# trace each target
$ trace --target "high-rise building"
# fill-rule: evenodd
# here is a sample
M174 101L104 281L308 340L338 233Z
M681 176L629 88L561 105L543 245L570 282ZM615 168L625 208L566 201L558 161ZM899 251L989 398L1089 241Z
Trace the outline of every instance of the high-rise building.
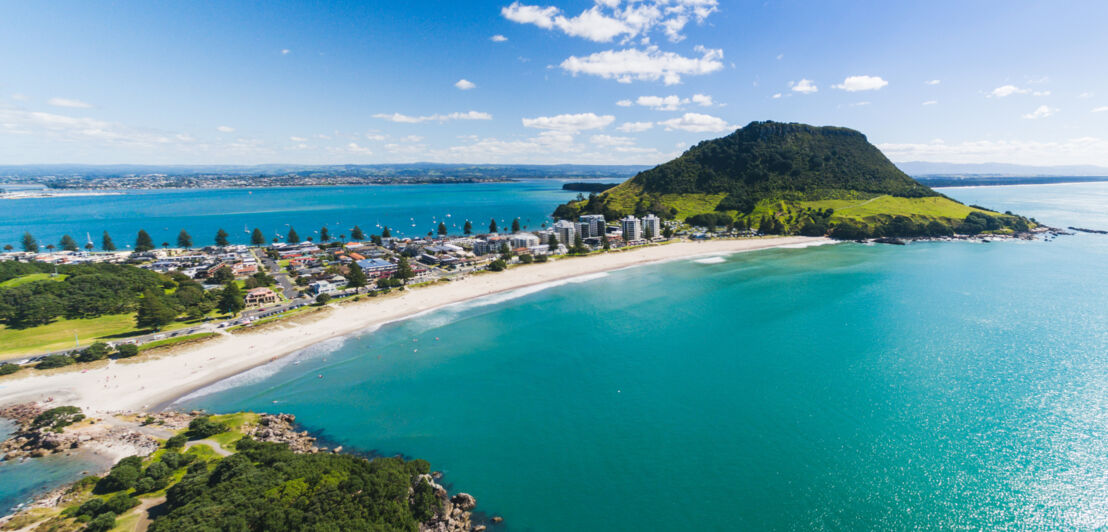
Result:
M579 219L581 223L588 224L589 230L587 234L582 233L582 237L602 237L604 234L606 226L606 221L604 216L600 214L590 214L588 215L581 215Z
M574 223L566 220L559 220L554 223L553 228L555 234L560 244L564 245L568 248L574 244L576 232L576 227Z
M623 235L623 241L628 242L642 239L642 228L641 221L633 216L629 215L628 216L620 220L620 223Z
M642 218L643 233L650 238L656 238L661 237L661 219L653 214L648 214Z

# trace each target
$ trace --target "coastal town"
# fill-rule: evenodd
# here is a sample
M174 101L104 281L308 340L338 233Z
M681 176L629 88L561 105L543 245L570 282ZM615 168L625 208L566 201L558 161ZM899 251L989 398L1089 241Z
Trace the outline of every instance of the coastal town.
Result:
M518 218L503 226L490 219L486 232L477 234L468 220L461 235L449 235L444 224L440 224L438 233L416 238L394 236L387 226L370 235L355 225L347 233L332 235L325 227L302 240L293 227L269 240L260 229L248 231L252 244L233 244L223 229L214 238L213 245L195 246L191 235L182 230L174 247L165 242L160 248L141 230L133 244L116 245L106 232L97 243L87 234L84 247L67 235L57 244L40 245L31 234L25 234L19 251L9 244L0 255L0 261L53 266L53 271L12 277L0 285L0 290L66 276L57 274L59 267L110 264L132 266L173 279L176 284L200 287L213 300L218 300L218 309L208 305L151 328L135 326L133 332L103 340L109 349L124 344L138 345L170 342L249 325L260 320L273 320L301 309L351 297L380 295L404 287L454 281L479 273L500 271L518 265L546 262L559 257L584 255L611 250L625 250L683 239L700 240L718 237L760 237L758 231L693 227L651 214L608 220L601 214L584 215L575 221L559 220L534 230L524 230ZM71 354L101 339L77 335L71 346L5 355L9 362L24 365L40 363L45 356ZM237 304L216 296L233 289ZM50 323L49 316L34 323ZM30 334L34 327L22 331Z

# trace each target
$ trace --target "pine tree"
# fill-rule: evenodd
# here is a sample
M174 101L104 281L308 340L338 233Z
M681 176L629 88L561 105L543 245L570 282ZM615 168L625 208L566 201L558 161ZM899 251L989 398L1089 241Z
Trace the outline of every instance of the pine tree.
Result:
M217 232L215 239L216 246L224 247L229 245L229 235L224 229L220 228Z
M489 233L497 233L497 229L498 229L495 219L491 219L490 222L489 229Z
M382 238L391 238L391 232L387 226L385 226L382 231L382 235L381 233Z
M326 226L325 226L321 228L320 233L320 238L321 242L326 242L330 241L330 235L329 231Z
M397 266L397 270L394 275L394 278L400 279L405 282L414 277L414 272L409 263L407 257L401 256L398 261Z
M352 240L361 241L366 238L364 233L359 226L355 225L351 231L351 236L350 234Z
M147 290L139 302L138 310L136 316L136 323L139 328L150 328L157 330L173 322L178 313L171 307L153 290Z
M155 247L154 243L150 235L144 230L140 230L137 235L134 247L134 251L139 252L143 252L153 250Z
M358 288L366 286L367 280L363 270L356 261L351 263L348 273L346 276L348 287Z
M25 252L37 253L39 251L39 247L37 242L34 238L29 232L25 232L23 236L21 241L22 247Z
M579 232L575 232L574 243L573 248L574 248L573 252L579 254L584 253L587 251L583 243L582 237Z
M179 248L191 249L193 243L190 235L186 231L182 229L179 234L177 238L177 244Z
M60 248L67 251L78 251L79 249L77 242L69 235L67 234L61 238L59 245Z
M438 234L441 236L445 236L447 233L447 228L444 222L440 222L438 226Z
M463 231L465 235L469 235L472 234L472 223L468 220L466 220L463 227Z
M556 233L551 233L549 237L548 245L551 252L555 251L559 243Z
M293 227L290 226L290 229L287 237L287 241L294 244L299 243L301 240L298 234Z
M512 223L511 228L513 233L518 233L520 230L520 220L519 218L515 218Z
M266 239L263 233L259 228L255 228L252 233L251 240L252 245L261 246L266 244Z
M104 251L114 251L117 249L112 239L107 231L103 232L101 248Z
M222 291L218 305L219 310L228 314L235 315L245 307L244 298L236 282L232 280L225 285Z

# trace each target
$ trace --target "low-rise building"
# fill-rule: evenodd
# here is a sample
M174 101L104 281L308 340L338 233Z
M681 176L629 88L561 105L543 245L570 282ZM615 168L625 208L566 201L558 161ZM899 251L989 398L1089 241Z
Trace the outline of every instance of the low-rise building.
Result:
M267 287L258 287L248 291L245 297L245 302L246 306L260 306L270 304L274 304L280 301L280 299L274 291Z

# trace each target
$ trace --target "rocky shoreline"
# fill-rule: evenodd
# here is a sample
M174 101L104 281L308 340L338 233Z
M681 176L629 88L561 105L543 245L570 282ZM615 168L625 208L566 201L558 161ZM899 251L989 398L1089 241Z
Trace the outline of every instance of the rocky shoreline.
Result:
M200 411L183 412L131 413L86 420L82 414L78 421L60 428L41 426L41 416L51 410L35 402L0 407L0 417L11 419L19 428L0 444L0 460L25 460L55 454L84 450L113 457L112 463L126 456L148 456L160 448L159 442L187 428L191 421L207 414ZM414 497L419 483L426 479L440 503L440 511L419 526L420 530L430 532L451 532L484 531L488 525L475 523L473 516L476 500L472 495L461 493L452 496L436 480L441 478L441 472L419 476L409 490L409 497ZM243 435L258 441L286 444L294 453L308 454L325 452L342 453L341 445L331 449L317 445L317 439L304 430L297 430L295 416L290 414L259 414L257 423L243 429ZM0 518L0 527L30 510L57 508L75 502L74 483L53 490L22 506L13 514ZM497 524L503 520L495 516L490 523Z

